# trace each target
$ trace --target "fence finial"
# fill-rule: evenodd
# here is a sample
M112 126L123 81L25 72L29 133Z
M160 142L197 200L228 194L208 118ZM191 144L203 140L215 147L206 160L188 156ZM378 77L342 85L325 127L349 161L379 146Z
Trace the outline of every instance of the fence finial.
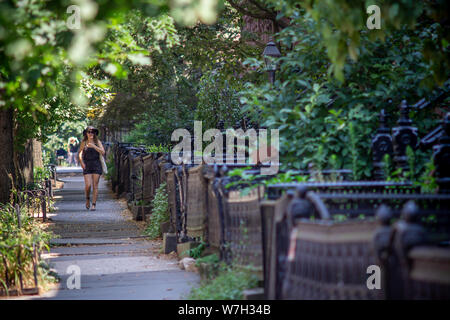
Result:
M412 125L412 121L409 117L410 108L406 101L407 100L403 100L399 106L400 110L400 117L397 123L397 127L392 128L392 135L394 151L394 160L398 168L400 168L404 171L409 170L408 158L406 154L406 150L409 145L414 151L418 146L418 129Z
M381 205L378 209L376 213L376 217L379 222L384 226L389 226L391 222L391 220L393 216L392 211L389 207L385 205Z

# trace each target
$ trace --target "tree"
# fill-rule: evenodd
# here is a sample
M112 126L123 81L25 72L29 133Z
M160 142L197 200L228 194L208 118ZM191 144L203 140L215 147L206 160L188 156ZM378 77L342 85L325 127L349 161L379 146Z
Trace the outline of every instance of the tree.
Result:
M71 3L65 0L55 1L31 0L33 1L0 1L0 101L2 130L7 131L2 137L4 150L13 150L8 156L0 158L0 164L2 181L9 181L6 177L11 174L16 185L20 187L22 171L17 160L17 154L23 151L24 143L34 137L44 138L47 132L66 119L71 109L85 105L86 101L80 93L80 82L83 78L82 71L86 66L101 65L103 58L95 55L104 37L106 24L115 25L114 15L136 9L151 17L156 17L164 13L172 12L176 19L181 19L179 12L180 4L189 14L191 23L200 20L209 21L214 18L219 2L210 3L204 8L197 1L175 2L170 7L166 1L104 1L97 3L89 0L77 1L82 13L81 29L76 30L68 28L66 22L68 16L66 9ZM114 60L118 60L124 52L112 51L108 57L111 63L110 72L114 69ZM9 186L1 189L0 201L5 201L9 196Z
M111 88L114 98L99 111L98 124L112 129L123 126L124 123L135 128L128 138L134 142L150 144L155 143L169 144L172 131L180 127L191 129L194 120L207 120L204 125L216 127L220 119L226 120L228 125L232 125L240 119L240 106L237 96L238 87L256 75L241 64L246 57L260 55L260 49L249 45L246 36L242 36L241 29L243 22L241 14L227 5L219 16L216 24L208 25L200 23L191 28L176 24L165 30L173 30L162 34L153 26L145 27L148 23L147 19L136 12L130 13L120 27L121 32L131 35L132 39L142 47L161 48L150 53L151 65L141 66L131 65L124 61L122 68L127 68L127 77L120 79L107 78L111 80ZM118 43L118 34L108 34L109 42Z
M324 34L322 23L332 18L321 15L323 9L318 2L308 11L299 7L297 3L289 6L279 0L280 9L291 19L292 24L277 34L276 38L283 54L279 61L280 67L275 85L247 83L247 89L242 91L241 101L247 111L254 115L256 121L269 128L279 129L281 160L285 169L296 168L307 169L311 162L318 168L344 168L353 169L356 178L369 178L371 174L371 163L370 146L371 136L378 124L378 115L382 107L389 112L391 124L395 121L400 101L405 99L412 104L422 98L429 99L435 95L440 83L435 79L434 64L423 53L430 38L438 42L441 27L429 20L417 20L412 29L403 24L398 28L384 31L384 40L373 40L368 30L358 31L357 61L342 53L334 51L335 39ZM411 114L422 136L440 121L440 114L415 111ZM261 60L249 59L247 65L262 71L263 65ZM341 39L341 32L345 32L346 25L335 24L336 39ZM419 171L425 164L422 154L417 160ZM448 78L450 72L447 67L444 78ZM428 152L424 157L429 160L431 156ZM434 107L445 108L445 103ZM338 70L342 70L342 76L337 75ZM361 8L350 6L353 11ZM388 104L390 98L394 103ZM332 13L339 16L343 13ZM340 10L334 6L334 11Z

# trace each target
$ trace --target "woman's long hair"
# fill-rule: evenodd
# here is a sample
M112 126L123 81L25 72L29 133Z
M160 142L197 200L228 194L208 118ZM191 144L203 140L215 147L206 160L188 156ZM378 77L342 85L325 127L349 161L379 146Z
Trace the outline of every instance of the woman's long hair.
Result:
M82 150L86 145L88 140L87 131L92 130L92 129L97 130L97 129L92 126L88 126L85 130L85 131L82 142L81 142L80 146L80 150ZM94 133L94 139L93 137L94 143L98 146L99 146L97 134Z

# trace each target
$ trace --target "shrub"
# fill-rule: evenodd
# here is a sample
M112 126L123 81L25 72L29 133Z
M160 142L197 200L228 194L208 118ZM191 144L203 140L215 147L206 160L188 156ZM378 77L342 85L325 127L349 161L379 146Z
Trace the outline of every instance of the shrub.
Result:
M144 233L152 239L158 238L162 235L161 233L160 224L169 220L169 216L168 197L166 190L166 185L167 184L163 183L157 188L154 199L152 201L152 211L149 223Z
M108 170L105 176L105 177L107 180L111 180L111 178L115 176L115 170L116 170L115 166L114 157L114 153L112 152L110 152L107 157L106 161L107 169Z
M169 146L160 144L159 145L155 144L154 144L146 147L146 151L149 153L159 153L157 152L169 153L170 151L170 150Z
M256 287L258 283L258 278L252 271L250 268L239 268L222 264L217 276L213 280L204 280L198 288L193 288L187 298L191 300L239 300L243 299L243 290Z
M328 52L330 41L321 34L321 25L300 8L291 8L290 13L286 8L286 14L291 16L291 25L274 36L283 54L279 61L280 65L274 85L266 83L259 84L247 83L244 90L240 91L240 101L243 105L243 111L267 129L279 129L281 169L307 169L311 162L319 169L352 169L354 180L366 180L372 177L372 168L371 139L379 123L379 113L384 108L388 115L388 127L395 127L399 114L398 104L405 99L410 105L423 98L428 100L435 95L436 84L428 82L433 73L431 67L423 58L422 51L424 44L436 31L435 26L424 24L422 29L410 30L404 27L386 34L385 41L373 41L367 33L361 33L358 61L342 59L344 83L329 76L333 68L330 64L329 56L337 53ZM441 121L438 108L445 108L446 103L442 102L433 107L437 111L411 110L410 115L421 138ZM414 174L420 176L432 151L428 149L423 157L417 149L415 153ZM263 63L254 59L247 59L245 64L263 72ZM340 155L331 161L333 154Z
M199 259L202 255L204 251L206 248L206 243L202 240L197 246L191 249L184 252L185 253L186 253L191 257L195 259Z
M40 252L44 249L49 250L48 244L53 235L49 232L45 231L42 224L35 220L27 214L24 207L20 212L20 222L21 226L19 229L19 223L15 208L8 204L0 206L0 254L3 261L0 265L0 288L4 288L8 293L8 289L17 289L20 287L19 276L21 273L23 279L24 287L34 287L34 280L33 259L34 255L33 244L36 249L36 252ZM38 267L37 272L39 285L45 287L48 282L54 280L37 260Z

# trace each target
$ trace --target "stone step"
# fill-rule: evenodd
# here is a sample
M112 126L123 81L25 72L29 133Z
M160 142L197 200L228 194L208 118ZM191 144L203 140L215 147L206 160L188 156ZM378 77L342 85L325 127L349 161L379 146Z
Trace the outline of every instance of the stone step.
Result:
M50 240L50 245L64 246L69 244L72 245L96 245L119 244L132 244L134 241L130 238L118 238L114 239L98 238L89 238L91 239L83 238L58 238Z
M95 245L90 244L86 245L80 244L81 245L65 246L61 246L52 248L51 255L79 255L102 254L130 253L141 253L146 252L150 253L155 251L159 253L160 247L159 242L141 241L131 241L126 243Z

